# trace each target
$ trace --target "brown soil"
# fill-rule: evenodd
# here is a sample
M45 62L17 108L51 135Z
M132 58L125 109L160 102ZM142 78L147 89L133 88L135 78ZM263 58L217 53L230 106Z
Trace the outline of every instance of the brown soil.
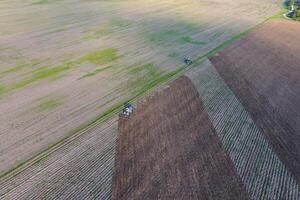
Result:
M146 75L142 73L134 74L129 74L131 69L145 64L154 64L159 71L167 73L182 67L182 57L188 55L193 59L205 54L235 35L253 26L262 19L275 13L279 10L279 6L272 1L266 0L254 0L246 3L242 0L215 0L203 1L177 0L148 0L146 5L144 1L129 0L123 1L84 0L46 1L31 0L17 1L0 0L0 112L0 174L14 168L19 164L38 154L46 148L68 136L70 132L87 122L92 120L112 107L133 96L132 90L141 87L139 81ZM35 81L30 84L15 90L10 89L14 84L31 77L40 68L53 68L79 59L92 52L107 48L114 48L118 50L119 60L106 64L112 68L81 79L82 77L106 66L93 63L77 64L70 69L53 76L40 80ZM62 98L59 106L41 111L34 109L43 101L52 98ZM244 14L236 16L237 11ZM127 87L127 80L131 80ZM215 9L210 9L213 4Z
M299 104L300 100L300 45L299 47L300 39L299 35L300 29L299 24L285 20L274 20L267 23L229 47L219 54L211 59L217 70L241 102L245 108L251 115L253 119L263 132L275 151L288 168L296 177L299 183L300 181L300 108Z
M248 199L248 194L246 193L240 180L236 173L231 160L227 157L222 148L219 139L214 130L203 107L197 91L191 81L186 77L180 77L169 86L148 96L146 99L138 104L134 114L127 118L119 118L119 135L117 147L117 152L115 164L115 175L113 180L112 199L230 199Z

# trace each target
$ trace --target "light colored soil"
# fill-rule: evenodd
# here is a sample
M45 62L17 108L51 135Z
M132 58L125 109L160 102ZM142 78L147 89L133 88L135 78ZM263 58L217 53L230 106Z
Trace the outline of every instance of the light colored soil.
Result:
M257 0L249 2L226 0L226 2L219 0L206 1L168 0L160 1L156 0L144 1L77 1L73 0L57 1L50 1L46 4L32 4L30 0L26 1L13 1L5 0L0 2L1 11L0 16L0 73L13 68L17 65L25 63L29 65L10 73L0 74L0 87L3 85L9 88L13 84L29 77L40 67L53 67L65 62L77 60L90 52L106 48L115 48L122 57L115 61L105 65L113 65L112 69L84 79L79 78L101 66L89 63L81 64L54 77L37 81L17 90L9 90L0 96L0 171L4 172L66 136L69 132L85 122L94 118L108 108L132 95L132 87L144 84L148 81L142 81L144 75L130 75L130 69L137 65L153 63L160 73L173 71L182 65L182 56L189 55L192 59L200 56L217 46L232 36L256 24L260 21L278 11L278 5L271 1L263 0ZM51 109L38 112L35 108L44 100L62 98L61 104ZM99 36L99 28L108 28L108 33ZM206 45L190 44L194 42L204 41ZM132 85L128 85L127 80L138 80ZM89 38L91 33L93 38Z
M299 47L300 40L299 36L300 28L299 24L292 21L282 19L271 21L248 35L239 41L220 52L218 56L212 58L213 63L220 74L250 114L255 122L265 135L275 152L300 183L300 108L299 104L300 100L300 45Z
M6 200L17 199L54 199L110 199L111 193L111 184L113 171L114 161L115 144L117 136L117 118L114 118L104 123L96 125L90 128L83 134L72 141L68 142L65 146L33 166L29 169L5 182L0 182L0 199Z

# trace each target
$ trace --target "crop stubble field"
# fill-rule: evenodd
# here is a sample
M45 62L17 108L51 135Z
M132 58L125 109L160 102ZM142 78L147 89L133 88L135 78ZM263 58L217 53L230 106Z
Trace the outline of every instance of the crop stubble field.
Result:
M8 1L1 1L0 36L0 91L1 95L0 104L1 163L0 170L3 173L50 145L65 137L68 133L87 121L91 120L112 106L140 91L147 89L147 83L182 66L182 57L186 55L195 58L202 55L234 35L254 25L260 21L278 11L278 6L271 1L252 1L248 3L232 1L202 1L172 0L160 1L154 0L146 1L71 1ZM245 15L236 16L233 10L245 11ZM210 9L212 4L214 9Z
M68 135L79 127L115 105L139 93L148 89L148 84L182 67L182 58L187 55L193 59L200 57L227 40L277 12L279 8L275 1L259 0L248 2L228 0L224 1L218 0L207 1L169 0L163 1L151 0L146 2L142 0L108 1L78 1L72 0L54 1L11 1L5 0L0 2L0 108L1 112L0 117L0 172L3 173ZM0 194L5 199L23 199L60 197L69 199L74 191L72 198L101 198L106 199L110 197L110 183L112 174L116 133L113 127L118 125L113 121L111 127L104 130L99 127L89 128L81 135L33 166L16 176L1 183ZM83 161L85 157L95 164L88 165ZM98 139L86 139L89 137L97 137ZM236 16L236 12L245 14ZM75 156L74 151L82 156ZM76 174L76 170L82 172Z
M111 193L111 182L113 171L116 139L117 137L117 118L115 117L103 123L94 125L85 130L83 134L70 141L61 148L23 172L1 183L0 192L0 199L5 199L9 200L14 199L69 199L110 199Z

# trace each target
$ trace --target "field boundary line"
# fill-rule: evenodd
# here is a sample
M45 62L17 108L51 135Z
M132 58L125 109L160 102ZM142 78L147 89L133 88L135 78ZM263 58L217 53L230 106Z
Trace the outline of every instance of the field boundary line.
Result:
M72 130L62 139L57 142L50 145L36 154L30 158L26 160L21 162L14 167L0 174L0 181L5 181L10 179L19 174L31 166L39 162L51 154L65 145L71 142L85 133L92 128L99 124L107 121L111 119L114 115L119 113L123 106L124 102L130 102L134 103L156 89L174 80L188 71L198 66L202 63L208 58L213 56L234 42L238 40L250 32L254 30L270 20L280 18L285 11L281 10L281 11L272 16L265 19L260 22L256 25L232 37L203 55L199 56L191 65L184 65L175 70L162 75L146 84L144 88L135 95L125 101L120 102L113 106L108 109L96 117L94 119L82 124L76 128Z

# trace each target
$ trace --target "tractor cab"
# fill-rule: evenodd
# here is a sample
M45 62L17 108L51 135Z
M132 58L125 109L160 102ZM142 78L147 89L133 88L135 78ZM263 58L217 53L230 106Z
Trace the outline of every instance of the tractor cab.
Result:
M287 14L286 12L286 17L291 18L293 18L295 16L296 12L295 10L290 10Z
M129 117L131 113L133 113L134 108L133 105L127 102L127 103L124 104L124 108L122 109L122 113L121 114L126 117Z
M184 60L183 60L186 65L190 65L194 62L192 60L186 57L185 56Z

